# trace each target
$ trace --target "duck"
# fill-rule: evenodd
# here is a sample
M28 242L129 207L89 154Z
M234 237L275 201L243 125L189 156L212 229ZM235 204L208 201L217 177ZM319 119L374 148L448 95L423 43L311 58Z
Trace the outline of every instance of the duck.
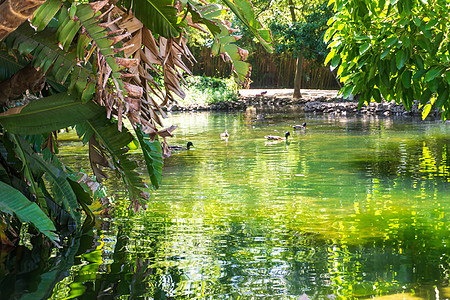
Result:
M306 123L305 121L302 125L294 125L293 128L296 129L305 129L307 124Z
M226 129L225 132L220 134L220 138L225 139L223 138L228 138L229 136L228 132L227 131Z
M169 146L169 149L172 151L180 151L189 150L191 149L189 148L194 146L192 142L187 142L187 143L186 147L181 146L177 145L173 145Z
M278 136L266 136L264 137L268 140L287 140L288 138L289 135L290 137L290 132L288 131L286 132L284 137Z

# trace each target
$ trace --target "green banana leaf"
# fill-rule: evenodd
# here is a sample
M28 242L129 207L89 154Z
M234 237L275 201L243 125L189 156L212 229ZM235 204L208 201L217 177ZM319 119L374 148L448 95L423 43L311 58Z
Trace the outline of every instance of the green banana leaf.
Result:
M150 142L148 138L145 140L144 135L138 126L135 130L136 135L141 146L147 167L148 173L151 180L152 184L155 189L158 189L160 183L162 179L162 174L163 162L161 145L159 141L155 140L154 142Z
M232 0L221 0L225 5L231 9L231 10L238 18L253 34L259 41L268 52L271 53L274 51L273 45L273 41L272 36L270 30L263 28L261 24L256 18L254 10L252 4L250 0L234 0L234 4Z
M52 222L38 206L38 205L28 200L24 195L14 188L5 183L0 181L0 210L11 215L16 215L22 222L31 223L43 234L47 236L51 241L55 243L59 242L58 237L54 232L56 230Z
M95 119L91 119L77 125L76 128L78 136L85 142L89 141L93 134L99 143L109 154L116 170L120 175L126 186L129 194L130 199L135 200L148 197L143 190L147 187L139 175L136 171L137 166L136 161L129 158L129 154L127 154L127 145L134 139L131 133L126 128L122 128L120 132L117 127L117 123L107 119L106 114Z
M33 101L26 105L14 108L0 114L0 124L11 133L27 135L40 134L49 132L75 125L89 119L94 118L105 110L92 102L84 104L77 100L72 96L66 93L62 93Z
M77 198L67 178L67 173L46 161L38 154L33 152L30 146L25 142L21 143L23 149L26 154L26 163L29 164L34 173L38 173L45 174L46 178L50 184L55 201L67 211L75 221L77 225L81 224L81 216L78 203Z
M28 62L20 56L15 57L11 55L9 55L7 51L3 50L0 50L0 82L4 80L8 79L25 66Z
M122 5L131 10L136 17L154 34L158 34L166 38L171 38L178 37L181 31L181 28L188 25L184 23L180 24L177 19L177 10L173 5L173 1L169 0L121 0L117 5Z

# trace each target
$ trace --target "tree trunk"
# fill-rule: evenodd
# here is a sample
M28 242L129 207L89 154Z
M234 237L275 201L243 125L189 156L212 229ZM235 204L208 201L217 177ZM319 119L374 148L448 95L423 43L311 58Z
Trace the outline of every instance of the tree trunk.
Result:
M300 89L301 89L301 81L302 73L303 61L303 57L301 53L299 52L297 59L297 60L294 83L294 88L293 99L297 99L302 97ZM293 1L294 0L288 0L289 10L290 8L291 18L293 23L296 23L297 21L295 13L295 7Z
M288 0L288 4L291 15L292 22L295 23L297 22L295 13L295 9L294 9L295 7L293 1L294 0Z
M4 1L0 0L0 41L12 32L18 27L33 14L35 10L41 6L46 0L6 0Z
M303 55L300 53L299 52L297 59L296 69L294 83L294 89L293 98L296 99L300 98L302 97L300 89L301 89L302 67L303 69Z

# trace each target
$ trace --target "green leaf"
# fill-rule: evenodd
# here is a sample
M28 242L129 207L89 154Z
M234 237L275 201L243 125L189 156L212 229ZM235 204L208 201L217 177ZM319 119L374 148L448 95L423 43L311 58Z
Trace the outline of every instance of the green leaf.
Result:
M387 53L388 55L390 51L389 47L388 49L385 49L382 53L380 57L380 59L384 59L387 55Z
M423 105L427 103L431 98L432 94L432 91L431 90L427 88L422 94L420 101L421 104Z
M384 44L384 47L389 47L398 42L398 38L396 37L391 37L387 39L386 40Z
M426 70L422 69L414 73L413 80L416 81L420 79L426 72Z
M435 18L431 19L427 24L426 23L425 30L429 30L433 28L439 21L439 19Z
M420 47L428 52L431 52L432 50L432 48L431 43L429 39L421 35L417 38L418 45L420 46Z
M425 79L424 77L425 82L428 82L436 78L437 76L441 74L441 71L437 69L433 68L429 69L425 75Z
M127 145L134 139L130 132L124 127L120 133L117 127L117 123L107 119L105 109L103 114L94 119L88 120L77 125L77 132L83 141L88 141L94 133L95 137L109 154L116 170L124 182L129 194L130 199L134 200L143 199L147 199L148 195L142 191L146 186L137 172L136 173L137 164L135 160L131 159L127 153Z
M163 164L162 151L160 141L156 140L152 142L147 138L145 138L140 128L136 128L135 131L142 149L143 153L146 163L149 176L151 180L152 184L155 189L159 188L159 185L162 179L162 172Z
M183 25L178 23L177 16L177 9L173 6L173 2L170 0L123 0L118 3L126 6L124 7L130 8L134 15L154 34L158 34L166 38L174 38L179 36Z
M52 242L56 243L59 242L58 237L54 232L56 229L51 221L43 211L39 208L37 204L30 201L21 193L17 190L5 183L0 181L0 210L11 215L15 214L22 222L33 224L37 230L49 238Z
M229 0L222 0L231 10L236 16L253 34L259 41L268 52L271 53L273 52L273 45L272 36L266 31L262 36L259 31L263 29L261 23L256 19L252 4L249 0L235 0L235 3Z
M331 61L331 66L334 68L336 68L339 64L341 58L340 55L335 55Z
M359 48L359 52L361 56L362 55L370 48L371 44L372 43L364 43L366 44L362 44Z
M103 111L100 107L92 102L84 104L75 100L73 96L62 93L36 100L24 106L17 107L0 114L0 124L11 133L24 134L28 135L45 133L68 127L95 117Z
M449 86L448 86L445 82L441 83L438 89L438 96L434 105L438 108L440 108L445 105L443 104L447 101L449 101Z
M412 72L408 70L407 70L403 72L401 76L402 81L402 85L407 89L409 89L411 86L411 82Z
M325 59L324 64L324 65L328 65L328 64L335 55L336 53L335 49L333 48L328 54Z
M396 65L398 70L400 70L405 64L407 60L407 56L405 52L405 50L401 49L397 52L396 59Z
M58 168L54 165L46 161L37 153L35 153L28 143L23 140L20 140L21 147L26 155L26 161L23 163L29 164L34 174L38 173L45 174L46 178L50 184L54 197L58 204L62 206L71 216L75 220L76 224L81 224L81 216L78 210L79 206L75 195L67 179L67 174L62 170Z
M346 85L342 90L341 92L343 96L344 99L348 99L348 98L352 92L354 87L353 85Z
M32 22L33 26L35 26L37 31L42 31L49 23L59 10L62 4L62 2L58 0L48 0L36 10L33 15Z
M376 102L380 103L382 100L381 94L379 89L375 88L372 91L372 95Z
M55 79L58 83L64 83L69 74L72 72L73 84L74 86L79 76L82 78L87 78L92 72L92 65L88 62L85 64L77 64L77 60L76 51L65 52L59 48L54 29L50 28L47 28L41 32L36 33L28 24L24 23L6 38L6 42L12 44L11 49L17 49L23 55L32 54L33 58L32 62L34 67L41 67L44 63L48 67L52 64L59 66L51 69L49 76L53 75Z

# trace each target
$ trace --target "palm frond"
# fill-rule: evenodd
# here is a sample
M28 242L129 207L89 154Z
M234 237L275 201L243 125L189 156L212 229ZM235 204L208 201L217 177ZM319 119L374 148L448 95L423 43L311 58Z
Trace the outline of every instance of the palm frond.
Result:
M0 210L11 215L15 215L23 222L33 224L37 230L48 237L51 241L55 243L59 242L58 237L55 233L56 229L52 222L38 206L38 205L30 201L19 191L4 182L0 181Z
M146 138L138 126L135 130L136 135L143 151L144 158L147 166L148 174L151 180L152 184L155 189L159 188L159 184L161 183L162 177L163 160L161 144L158 140L150 141L149 137Z
M35 152L28 143L19 137L14 140L21 144L16 146L21 148L25 154L24 160L22 162L23 164L27 164L32 172L35 182L40 180L44 175L51 187L55 201L65 209L75 221L77 225L81 223L81 215L77 208L79 208L76 196L73 191L67 179L67 176L65 172L54 165L44 160L39 154Z
M31 135L46 133L72 126L85 120L94 118L98 115L102 113L104 109L92 102L84 104L77 100L72 96L66 93L62 93L32 101L26 105L17 107L0 114L0 124L11 133Z
M261 24L256 18L254 10L252 4L250 0L234 0L234 2L231 0L222 0L225 4L253 34L268 52L270 53L274 51L273 46L273 41L272 36L270 30L263 28Z
M171 0L121 0L118 4L124 6L127 10L132 12L136 18L140 20L150 31L157 35L159 35L169 39L179 37L183 27L187 24L178 22L177 10L174 6L174 2Z
M0 66L1 64L0 73L0 82L9 78L19 71L21 69L28 64L28 61L26 60L21 56L20 55L14 56L9 53L5 50L1 49L3 50L0 50Z
M98 153L98 155L102 155L102 153L108 153L116 171L122 179L127 189L129 198L133 201L133 205L135 210L139 209L143 203L140 202L142 198L148 200L149 194L142 190L148 188L136 171L137 166L136 162L129 157L127 146L134 139L130 132L124 127L122 131L118 131L117 124L107 118L106 114L101 117L91 120L89 120L76 126L77 132L80 137L83 141L87 141L94 137L97 142L97 146L103 151Z

